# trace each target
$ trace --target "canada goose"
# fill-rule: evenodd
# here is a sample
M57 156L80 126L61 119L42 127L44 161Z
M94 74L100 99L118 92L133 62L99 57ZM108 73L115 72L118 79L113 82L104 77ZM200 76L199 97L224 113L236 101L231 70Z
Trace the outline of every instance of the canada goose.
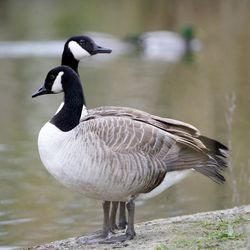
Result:
M81 35L77 36L72 36L66 41L64 45L64 49L62 54L61 65L65 65L71 67L79 76L78 70L78 66L79 62L87 57L102 53L111 53L112 50L97 45L93 39L86 35ZM113 230L120 229L125 229L127 223L125 211L125 203L120 203L119 223L117 227L116 222L116 215L118 207L118 203L113 201L110 219L110 223ZM83 107L81 116L83 119L87 112L87 107L86 100L83 94ZM63 103L59 106L58 111L59 111L63 105ZM92 109L91 112L94 113L96 109ZM108 109L108 107L105 108Z
M71 37L65 42L61 60L61 65L69 66L72 70L73 69L79 76L78 69L79 62L87 57L92 56L98 54L108 53L108 54L112 52L112 50L110 49L105 48L98 45L89 37L84 35L81 35L77 36L73 36ZM83 96L83 107L82 116L84 117L86 114L86 110L87 106L86 101L84 95ZM63 103L59 106L58 111L59 111L63 105Z
M79 61L83 60L84 58L98 54L106 53L110 53L113 51L112 50L102 47L96 44L90 37L82 35L79 36L73 36L68 39L65 43L64 45L64 49L62 54L61 65L65 65L71 67L78 75L78 67Z
M53 69L47 74L44 85L31 96L35 97L46 94L52 94L64 92L64 105L41 129L38 138L38 147L41 160L49 172L60 182L66 186L83 194L88 197L103 200L104 221L101 237L108 237L107 241L132 239L135 235L134 224L134 200L138 197L153 190L159 186L164 179L167 172L172 171L180 171L188 169L193 169L212 179L216 182L221 183L225 181L222 172L227 166L227 147L219 142L201 135L197 129L191 125L175 120L154 116L138 110L118 108L111 109L99 108L98 112L90 113L80 120L83 104L83 91L79 77L72 69L66 66L60 66ZM124 235L109 238L110 227L109 212L110 201L126 202L128 213L128 226Z

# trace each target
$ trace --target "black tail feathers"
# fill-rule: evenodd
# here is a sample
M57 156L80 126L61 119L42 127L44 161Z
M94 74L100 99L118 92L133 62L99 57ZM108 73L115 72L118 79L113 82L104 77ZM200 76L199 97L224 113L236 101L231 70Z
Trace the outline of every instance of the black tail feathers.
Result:
M208 151L208 156L209 158L206 165L204 167L194 169L199 172L200 172L210 178L217 183L223 183L225 180L224 175L223 177L222 173L228 166L228 159L229 151L227 147L221 143L217 141L204 136L199 136L199 138L203 143L206 147Z
M203 142L203 143L212 154L226 158L228 157L228 147L223 144L215 140L209 138L201 135L197 138Z
M201 173L211 179L217 183L222 183L226 180L223 175L224 170L228 167L228 148L221 143L215 140L208 138L204 136L199 136L198 138L205 146L205 148L201 147L200 150L196 150L192 147L188 146L188 144L182 145L184 144L179 144L180 148L179 149L178 154L173 154L171 158L172 159L168 158L167 164L167 171L177 171L187 169L193 169L196 171Z

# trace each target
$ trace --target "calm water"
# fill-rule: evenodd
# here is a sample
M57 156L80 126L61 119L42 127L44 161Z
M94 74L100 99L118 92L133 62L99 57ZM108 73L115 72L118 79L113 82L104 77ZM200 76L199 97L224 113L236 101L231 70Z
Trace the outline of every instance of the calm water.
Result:
M113 44L114 56L107 59L103 57L93 58L80 65L80 74L83 81L89 107L108 105L131 106L159 115L174 118L191 123L200 129L203 134L215 138L231 147L231 169L226 173L227 183L223 185L217 185L199 174L195 174L153 199L137 205L136 222L203 211L227 208L237 205L250 203L250 156L249 152L250 104L250 1L188 1L92 1L87 4L82 1L74 1L65 8L67 1L26 1L25 5L19 1L6 1L0 3L0 33L2 41L45 41L64 40L71 35L89 31L107 32L119 38L135 33L153 30L179 30L183 25L192 24L196 27L196 34L203 44L202 50L194 55L192 62L181 61L174 64L160 61L144 61L137 53L119 53L121 49ZM82 234L99 229L102 222L102 211L100 202L83 197L64 188L49 175L41 164L37 150L37 136L40 129L56 110L63 96L46 96L32 100L31 95L43 81L49 69L60 63L60 58L57 54L45 57L35 55L27 57L16 54L10 58L0 58L0 181L0 249L6 249L18 246L28 246Z

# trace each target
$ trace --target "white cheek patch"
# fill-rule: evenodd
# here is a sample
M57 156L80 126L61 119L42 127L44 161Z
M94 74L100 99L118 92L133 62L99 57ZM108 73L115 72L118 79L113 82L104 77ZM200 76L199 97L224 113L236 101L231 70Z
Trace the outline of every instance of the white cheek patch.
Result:
M74 41L70 41L68 45L69 48L73 55L76 60L80 60L86 57L90 56L89 52L82 48L78 43Z
M63 91L62 84L61 80L62 81L61 77L62 79L62 75L65 73L62 71L60 72L59 72L52 86L51 92L52 91L54 93L59 93Z

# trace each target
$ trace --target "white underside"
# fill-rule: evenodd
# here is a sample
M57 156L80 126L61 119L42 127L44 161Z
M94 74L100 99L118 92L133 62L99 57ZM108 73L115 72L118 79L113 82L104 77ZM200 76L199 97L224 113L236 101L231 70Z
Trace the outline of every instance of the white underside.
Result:
M77 191L83 194L84 196L101 200L120 201L125 201L130 199L130 187L125 188L121 182L114 182L111 186L112 178L112 169L108 168L105 172L103 170L106 166L104 161L100 160L99 164L92 164L93 160L101 157L96 150L96 144L91 143L96 138L80 138L83 140L76 140L77 129L74 129L68 132L62 132L54 125L48 122L42 127L42 128L39 134L38 141L38 147L41 160L46 168L59 182L73 190Z
M90 134L89 130L85 132L85 128L82 126L80 131L77 127L71 131L63 132L54 125L48 122L42 127L42 128L39 134L38 141L39 154L44 165L49 172L60 182L71 189L79 192L88 197L101 200L118 201L127 201L136 193L129 183L129 181L124 183L120 180L124 179L123 172L114 177L113 173L115 164L109 168L102 157L103 153L97 150L98 140L95 135ZM173 172L167 173L165 179L159 186L149 193L143 194L139 194L137 198L141 200L152 198L158 195L171 186L180 181L189 174L190 171L184 171L180 172ZM83 109L82 115L86 115L86 109ZM63 102L59 107L63 108ZM88 132L88 136L84 135ZM112 158L111 154L108 158Z
M159 195L167 189L174 185L178 183L191 174L193 170L185 170L181 171L178 171L168 172L165 177L161 184L155 188L155 189L148 193L144 193L140 194L137 198L137 200L145 200L150 199Z

